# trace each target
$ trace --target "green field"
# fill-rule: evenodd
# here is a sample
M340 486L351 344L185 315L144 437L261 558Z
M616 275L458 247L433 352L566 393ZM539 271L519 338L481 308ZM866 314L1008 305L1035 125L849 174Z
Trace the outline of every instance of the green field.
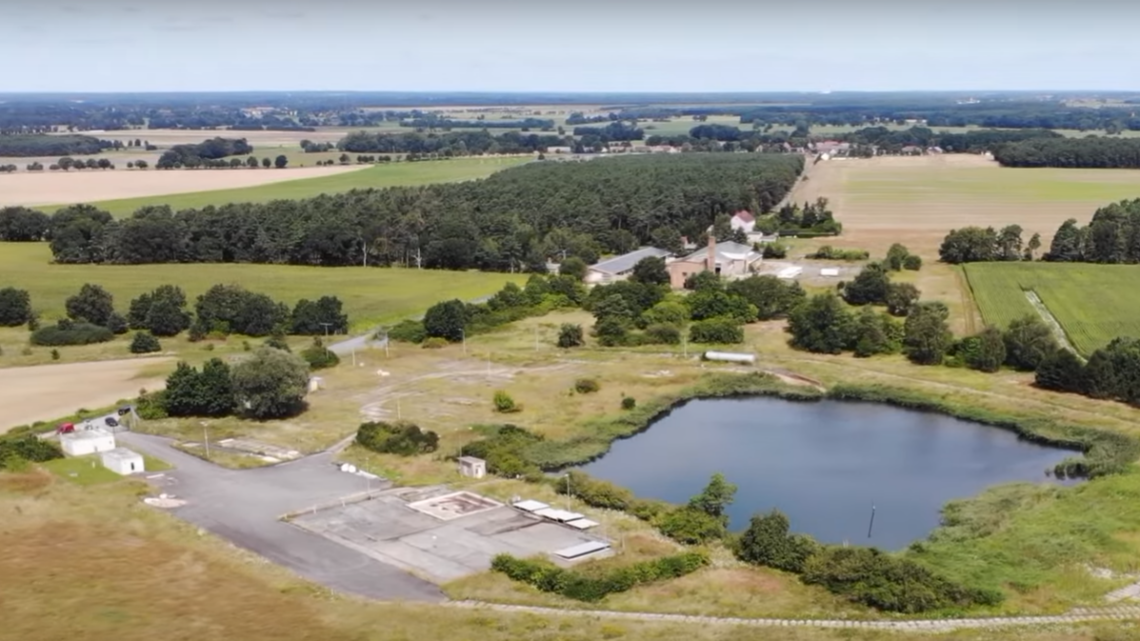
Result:
M175 210L241 202L266 202L279 199L300 199L328 193L338 193L357 189L420 185L447 182L457 182L485 177L497 171L523 163L529 159L520 157L494 157L377 165L356 171L328 176L287 181L253 187L152 196L92 203L118 217L126 217L142 206L151 205L168 205ZM57 205L40 208L49 213L65 205Z
M467 300L494 293L507 281L525 282L523 275L387 268L339 267L317 267L239 264L174 264L129 266L107 265L51 265L51 252L47 243L0 243L0 286L15 286L29 291L34 309L46 319L63 317L66 298L75 294L84 283L102 284L115 298L115 307L124 313L131 299L162 284L174 284L182 287L191 301L211 286L220 283L238 283L251 290L265 293L291 305L301 298L315 299L323 295L335 295L343 301L353 327L358 329L420 313L435 302L452 298Z
M1016 317L1039 313L1025 295L1026 289L1035 292L1063 328L1071 343L1081 352L1087 355L1119 336L1140 337L1140 294L1134 286L1140 276L1140 266L1048 263L975 263L964 266L965 272L982 316L987 324L1005 328Z

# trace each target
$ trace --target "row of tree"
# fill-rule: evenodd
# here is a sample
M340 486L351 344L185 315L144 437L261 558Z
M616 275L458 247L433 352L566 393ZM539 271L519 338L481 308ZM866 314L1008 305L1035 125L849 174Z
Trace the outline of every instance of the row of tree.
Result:
M29 135L0 135L0 157L23 157L77 155L91 155L100 153L103 149L123 147L120 141L108 141L85 135L47 135L31 134Z
M995 160L1007 167L1113 168L1140 168L1140 138L1114 138L1089 136L1082 138L1040 138L999 145L993 151Z
M147 398L145 403L152 418L156 412L171 416L222 417L232 415L258 420L287 418L300 413L306 408L305 398L309 381L309 366L303 359L284 350L263 346L232 366L217 358L209 360L199 370L183 362L179 362L174 372L168 376L164 390Z
M335 144L337 149L353 153L379 153L383 154L414 153L420 154L435 153L447 157L492 154L517 154L544 151L550 147L570 145L565 137L554 135L542 135L512 132L494 135L486 131L478 130L435 134L413 133L351 132ZM320 148L310 144L312 150Z
M621 253L664 239L676 244L682 236L701 239L718 215L739 211L766 212L786 195L803 167L803 157L786 155L693 155L601 159L583 163L535 163L502 171L486 179L462 183L356 191L301 200L171 211L168 207L144 207L128 219L115 221L108 213L87 205L68 206L53 214L47 233L55 260L62 263L239 262L320 265L402 265L414 267L500 271L544 271L547 260L576 256L593 263L601 253Z
M244 156L252 153L254 149L245 138L232 139L217 137L195 144L188 144L176 145L162 154L156 163L156 169L169 169L183 166L188 167L200 166L209 161L217 161L230 156Z
M1116 400L1140 407L1140 339L1132 337L1120 337L1094 352L1085 364L1077 356L1066 350L1055 351L1041 361L1036 370L1036 384L1043 388L1086 395L1093 398Z
M1054 236L1048 253L1044 256L1044 260L1060 262L1085 262L1115 264L1140 264L1140 198L1132 200L1125 200L1098 208L1087 226L1081 228L1075 219L1066 220L1058 229Z
M323 296L316 300L301 299L291 308L263 294L248 291L237 285L215 285L197 298L193 315L187 309L187 298L181 288L171 285L163 285L132 300L125 316L116 312L113 295L101 286L89 283L83 285L77 294L68 298L65 303L67 318L74 322L109 328L113 333L124 333L127 329L146 330L157 337L173 336L190 329L192 339L235 333L249 336L342 334L348 331L348 318L343 312L341 301L334 296ZM38 325L29 292L8 286L0 291L0 326Z
M939 249L939 256L943 262L954 264L973 262L1012 261L1034 261L1041 246L1040 234L1034 233L1026 243L1022 238L1023 230L1018 224L1005 226L999 231L991 227L984 228L973 226L960 229L951 230L944 239Z

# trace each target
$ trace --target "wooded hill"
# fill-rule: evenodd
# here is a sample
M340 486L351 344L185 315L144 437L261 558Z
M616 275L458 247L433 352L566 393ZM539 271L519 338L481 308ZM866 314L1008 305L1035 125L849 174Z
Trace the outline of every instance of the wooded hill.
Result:
M717 216L745 209L759 213L768 212L786 196L803 168L803 156L778 154L695 154L609 158L577 163L537 162L500 172L484 180L463 183L353 191L308 199L257 204L245 203L172 212L168 207L145 207L121 222L90 206L75 205L54 213L48 232L55 260L64 263L248 262L317 265L418 265L426 268L545 271L545 261L573 255L591 263L602 253L621 253L650 242L675 242L681 236L699 239Z

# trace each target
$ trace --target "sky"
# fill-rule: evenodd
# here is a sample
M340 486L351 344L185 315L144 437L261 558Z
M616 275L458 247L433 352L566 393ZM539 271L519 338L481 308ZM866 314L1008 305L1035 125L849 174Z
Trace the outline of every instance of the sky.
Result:
M0 0L0 92L92 92L293 90L348 91L642 92L973 90L1140 90L1140 45L1132 32L1140 21L1140 2L1125 0L787 0L780 4L763 0L304 0Z

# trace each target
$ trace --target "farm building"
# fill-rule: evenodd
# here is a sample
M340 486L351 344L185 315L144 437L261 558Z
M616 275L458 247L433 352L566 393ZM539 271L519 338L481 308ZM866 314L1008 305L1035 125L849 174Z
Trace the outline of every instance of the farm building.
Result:
M115 436L106 430L98 429L90 429L61 434L60 439L61 447L65 454L72 456L82 456L102 452L107 452L116 448Z
M606 283L627 278L632 272L635 265L641 260L648 257L666 258L670 255L669 251L653 247L643 247L631 252L604 260L592 265L588 268L585 280L588 284Z
M119 447L103 453L102 456L102 463L104 467L120 475L128 475L145 471L145 467L143 457L139 454L126 448Z
M671 286L677 289L682 288L686 279L693 274L705 271L714 271L723 277L748 276L762 260L762 254L749 245L729 241L718 243L710 236L708 246L687 256L668 263L666 267L670 275Z

